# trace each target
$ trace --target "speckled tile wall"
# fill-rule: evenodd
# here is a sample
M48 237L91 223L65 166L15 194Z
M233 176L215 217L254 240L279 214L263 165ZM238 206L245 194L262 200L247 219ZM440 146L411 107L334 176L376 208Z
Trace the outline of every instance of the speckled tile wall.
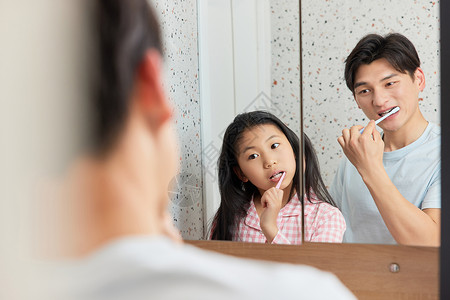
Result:
M385 0L330 0L326 1L302 0L302 48L304 131L310 136L318 155L325 184L330 186L342 155L337 139L343 128L368 122L361 110L357 108L351 93L347 88L344 81L344 61L359 39L370 33L386 34L392 32L402 33L415 44L426 76L426 87L421 96L424 100L419 104L427 120L439 123L440 103L439 54L439 1Z
M170 99L174 105L174 113L180 146L180 159L181 165L180 174L173 183L170 194L170 209L175 224L185 239L200 239L203 235L202 182L201 162L200 117L198 67L197 26L197 0L156 0L151 2L157 13L162 27L162 34L164 42L166 90Z
M278 116L290 128L299 135L300 132L300 124L299 120L300 116L300 38L299 33L300 29L299 20L299 2L291 0L270 0L271 11L272 47L272 80L271 97L274 105L282 111L284 115Z

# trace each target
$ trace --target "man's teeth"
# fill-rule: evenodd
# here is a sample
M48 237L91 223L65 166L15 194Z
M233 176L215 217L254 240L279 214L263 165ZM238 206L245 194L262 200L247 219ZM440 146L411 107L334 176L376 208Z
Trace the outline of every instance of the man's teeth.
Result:
M378 115L383 116L391 112L395 107L393 107L393 108Z

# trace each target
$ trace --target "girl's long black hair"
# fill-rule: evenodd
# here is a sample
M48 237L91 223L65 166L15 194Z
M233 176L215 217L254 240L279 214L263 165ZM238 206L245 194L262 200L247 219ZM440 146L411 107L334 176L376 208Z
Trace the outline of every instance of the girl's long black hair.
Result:
M210 238L213 240L232 240L233 233L235 229L236 221L246 216L252 197L255 193L259 193L258 189L250 182L242 182L234 172L234 168L239 167L237 160L237 155L238 151L237 146L244 132L256 126L268 124L274 125L283 132L292 147L296 161L296 168L290 193L289 199L293 196L294 192L299 192L299 176L300 171L299 160L299 140L296 134L274 115L268 112L262 111L254 111L237 115L233 121L228 127L225 132L221 152L218 161L218 170L219 188L221 199L221 203L212 223ZM306 167L305 174L307 177L305 184L308 200L310 197L311 190L315 192L319 199L323 200L335 206L331 197L327 191L321 178L316 155L308 138L304 133L305 141L305 151Z
M328 203L335 207L337 207L331 196L326 188L320 173L320 168L317 156L313 146L310 140L307 135L303 132L305 162L306 166L304 175L305 189L305 194L308 200L311 201L311 193L315 193L318 199Z

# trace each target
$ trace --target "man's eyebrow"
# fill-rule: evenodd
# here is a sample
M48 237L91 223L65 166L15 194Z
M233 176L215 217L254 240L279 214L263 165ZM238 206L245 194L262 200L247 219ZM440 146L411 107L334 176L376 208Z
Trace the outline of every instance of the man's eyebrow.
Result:
M382 82L393 77L397 76L399 74L391 73L393 74L388 75L380 80L379 82ZM365 85L368 83L366 82L357 82L356 84L355 82L354 89L355 89L359 87L360 86Z
M393 77L397 76L398 74L393 73L381 79L380 82L384 81Z
M354 89L355 89L359 87L360 86L367 84L367 82L357 82L356 84L355 82Z

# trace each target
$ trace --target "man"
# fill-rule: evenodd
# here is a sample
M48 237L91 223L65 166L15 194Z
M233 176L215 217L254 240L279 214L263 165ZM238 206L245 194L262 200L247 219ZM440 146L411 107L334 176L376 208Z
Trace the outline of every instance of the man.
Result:
M366 115L371 120L361 133L363 126L354 126L349 129L344 129L338 140L347 158L342 161L330 190L331 194L344 214L348 226L343 241L359 243L396 243L410 245L437 246L440 244L440 182L440 128L424 119L419 107L419 94L425 87L425 76L420 66L420 60L412 43L401 34L390 34L384 37L374 34L370 34L360 40L346 60L345 73L346 84L351 91L358 106ZM382 136L375 128L375 120L387 114L396 107L401 109L378 124L383 130Z
M65 187L67 208L63 218L67 234L62 234L64 244L57 254L71 259L66 263L57 264L53 269L52 291L57 299L275 299L281 298L324 299L354 299L353 295L332 275L309 267L255 262L215 254L182 244L168 217L168 185L178 170L176 144L171 125L171 107L166 98L162 84L161 71L162 67L161 46L158 24L146 0L102 0L98 2L100 63L98 93L93 110L94 137L91 151L79 159L72 168Z

